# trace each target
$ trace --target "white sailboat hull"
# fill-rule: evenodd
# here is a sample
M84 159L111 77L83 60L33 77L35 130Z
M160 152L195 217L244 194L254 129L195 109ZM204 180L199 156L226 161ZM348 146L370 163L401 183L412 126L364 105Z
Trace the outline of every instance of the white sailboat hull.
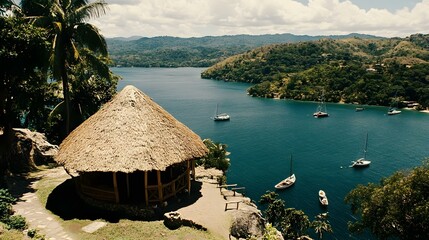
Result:
M320 112L316 112L312 115L316 118L330 117L329 116L329 114L325 112L319 111Z
M213 121L226 121L230 120L230 116L227 114L224 113L216 115L213 119L215 120Z
M355 161L353 161L353 165L352 163L351 167L366 167L370 165L371 161L367 160L363 158L361 158Z
M393 110L389 110L387 114L390 115L396 115L401 113L401 111L400 110L392 109Z
M296 179L295 174L292 174L292 175L285 179L281 181L277 184L275 186L276 189L283 189L287 188L291 186L295 183Z
M218 110L218 104L216 107L216 112L213 118L214 121L226 121L230 120L230 116L229 115L225 113L220 113L219 115Z

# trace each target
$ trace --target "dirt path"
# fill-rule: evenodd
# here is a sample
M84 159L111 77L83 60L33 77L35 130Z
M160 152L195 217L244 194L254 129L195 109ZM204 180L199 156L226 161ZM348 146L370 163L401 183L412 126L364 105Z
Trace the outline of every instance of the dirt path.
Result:
M232 217L229 211L225 211L225 203L226 201L221 194L215 183L211 183L206 181L203 181L202 187L201 191L202 197L197 200L194 204L184 207L178 210L182 217L182 218L191 220L207 228L211 232L216 234L220 236L224 239L229 239L229 229L232 221Z
M39 200L36 194L36 186L40 178L46 176L46 175L63 177L65 179L65 174L63 168L48 169L36 175L36 177L29 180L22 178L15 178L13 182L8 183L13 185L10 188L13 195L18 197L18 202L12 206L16 213L25 217L29 225L29 229L37 229L41 234L45 235L46 239L57 240L64 239L69 240L74 239L71 233L67 232L55 218L55 216L44 207Z

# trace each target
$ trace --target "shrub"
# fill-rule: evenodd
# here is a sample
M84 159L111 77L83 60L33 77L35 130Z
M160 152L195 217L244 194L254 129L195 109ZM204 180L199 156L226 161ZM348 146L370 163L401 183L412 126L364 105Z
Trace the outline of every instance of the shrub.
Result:
M31 238L31 239L38 240L45 240L45 236L42 234L38 233L38 230L36 229L29 229L27 233L27 236Z
M224 175L220 176L218 176L217 181L219 185L223 185L227 183L227 177Z
M9 229L23 230L27 228L27 224L26 220L23 216L19 215L13 215L12 217L11 215L6 223L7 224Z
M12 205L16 200L9 192L7 189L0 189L0 220L1 222L5 222L8 221L9 217L13 214Z

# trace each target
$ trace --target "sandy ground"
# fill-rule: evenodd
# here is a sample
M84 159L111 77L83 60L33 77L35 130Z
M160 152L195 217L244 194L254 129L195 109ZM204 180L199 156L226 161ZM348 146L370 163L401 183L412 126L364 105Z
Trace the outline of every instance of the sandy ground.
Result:
M225 205L226 201L220 191L216 184L209 180L204 180L202 186L201 191L202 197L198 199L195 203L177 210L181 215L182 218L191 220L207 228L211 232L223 238L224 239L228 239L229 234L229 230L232 220L232 216L231 211L225 211Z

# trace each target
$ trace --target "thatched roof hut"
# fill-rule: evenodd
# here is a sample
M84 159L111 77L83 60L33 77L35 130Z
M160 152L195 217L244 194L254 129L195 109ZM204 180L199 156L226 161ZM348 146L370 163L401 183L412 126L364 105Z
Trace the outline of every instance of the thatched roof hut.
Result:
M166 171L168 167L183 163L187 164L187 172L192 171L193 161L206 155L208 150L198 135L177 120L145 94L133 86L127 86L121 91L114 98L78 127L62 142L56 161L64 166L67 171L81 175L92 173L124 173L127 177L127 188L129 188L128 173L144 172L146 180L148 172L158 172L158 185L160 185L160 172ZM116 174L112 174L115 182ZM148 187L148 181L145 186Z

